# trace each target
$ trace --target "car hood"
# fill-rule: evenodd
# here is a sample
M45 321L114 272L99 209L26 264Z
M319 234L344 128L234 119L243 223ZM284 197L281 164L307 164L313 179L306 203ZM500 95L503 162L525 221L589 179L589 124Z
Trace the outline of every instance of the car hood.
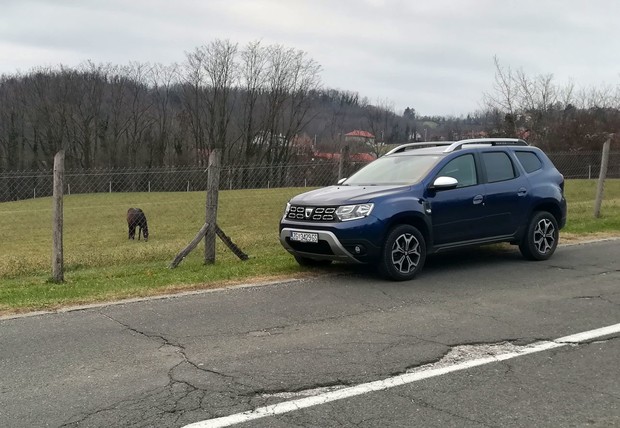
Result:
M409 185L399 185L381 186L363 185L345 186L342 185L338 186L331 186L315 190L298 195L291 199L290 204L304 205L331 206L361 203L365 203L377 198L400 192L410 187Z

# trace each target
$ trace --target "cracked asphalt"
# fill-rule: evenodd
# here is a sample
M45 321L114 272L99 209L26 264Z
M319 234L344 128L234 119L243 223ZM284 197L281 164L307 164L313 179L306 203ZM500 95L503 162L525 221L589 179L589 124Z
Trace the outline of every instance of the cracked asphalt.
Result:
M30 317L0 320L0 427L179 427L193 422L237 413L287 400L292 393L324 387L349 386L386 378L438 360L460 345L509 343L518 346L620 323L620 240L561 247L550 261L524 262L516 249L477 249L431 257L420 277L409 283L386 282L366 270L335 265L321 278L234 289ZM551 350L457 372L390 389L249 422L242 426L263 427L387 427L620 426L620 340L609 336L603 340Z

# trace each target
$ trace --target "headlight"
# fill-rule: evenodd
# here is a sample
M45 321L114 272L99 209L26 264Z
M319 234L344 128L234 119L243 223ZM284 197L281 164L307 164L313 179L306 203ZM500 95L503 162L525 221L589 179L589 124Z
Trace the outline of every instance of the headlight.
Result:
M290 210L291 206L292 205L288 202L287 202L285 210L283 217L284 218L286 218Z
M350 205L344 206L339 206L335 213L340 221L346 221L358 219L368 216L371 212L374 206L375 205L371 203L369 204Z

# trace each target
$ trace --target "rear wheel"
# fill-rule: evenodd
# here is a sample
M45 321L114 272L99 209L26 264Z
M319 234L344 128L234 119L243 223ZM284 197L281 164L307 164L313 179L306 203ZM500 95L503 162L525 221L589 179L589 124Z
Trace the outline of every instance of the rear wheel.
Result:
M532 260L545 260L551 257L555 251L557 247L559 235L559 231L557 221L553 215L545 211L540 211L534 213L528 225L526 232L519 245L520 250L525 259Z
M317 260L305 257L299 256L294 256L296 260L300 266L309 267L315 267L326 266L332 263L332 261L330 260Z
M401 281L413 279L417 273L421 270L425 262L426 256L426 246L424 238L416 227L409 225L398 225L389 232L383 248L381 260L379 263L379 268L383 275L390 279L397 281Z

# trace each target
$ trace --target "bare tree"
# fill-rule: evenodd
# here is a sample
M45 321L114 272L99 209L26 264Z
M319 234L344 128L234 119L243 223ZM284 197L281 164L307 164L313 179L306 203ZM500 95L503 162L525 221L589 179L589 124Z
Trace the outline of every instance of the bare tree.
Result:
M207 88L205 100L209 117L206 128L208 139L208 145L209 149L219 148L225 151L230 147L228 138L231 119L235 100L233 88L236 83L236 60L238 45L227 40L216 40L201 48L204 53L204 60L202 64L205 72Z
M571 82L564 87L555 84L553 74L543 74L532 77L528 75L521 69L514 71L501 65L497 57L494 58L496 68L494 89L492 93L486 93L484 97L487 107L491 110L495 110L504 114L502 126L505 133L511 136L519 136L519 129L527 130L531 142L538 144L548 141L552 126L557 120L557 111L563 109L571 103L574 88Z
M182 122L187 123L189 126L193 140L193 147L196 157L196 164L202 166L206 165L208 152L207 147L206 124L208 120L205 98L206 86L206 79L203 65L206 60L206 54L203 49L196 48L193 52L186 53L186 62L183 64L181 73L183 82L182 87L183 91L184 111L182 117Z
M17 168L20 163L20 154L23 156L23 151L20 152L20 142L24 140L23 132L25 125L24 109L20 104L20 99L23 98L23 90L18 79L2 76L0 79L0 172L4 169L9 170Z
M43 166L51 166L54 154L66 147L70 149L72 107L75 103L73 98L75 73L71 70L61 67L60 70L44 69L38 69L30 73L24 80L25 90L24 109L32 126L28 136L24 132L24 139L30 146L33 162L39 162L39 150L43 151L40 161ZM75 151L72 151L71 161L76 161Z
M132 62L128 66L123 68L125 75L130 79L131 83L127 88L128 94L127 114L129 119L126 135L126 149L129 161L129 166L136 167L138 162L138 152L142 144L147 137L151 126L154 122L150 111L154 103L149 94L149 89L148 84L152 71L152 65Z
M315 61L309 58L305 52L273 44L269 49L269 56L265 113L265 127L262 139L265 145L264 158L268 164L276 164L288 161L290 145L294 136L300 131L308 120L309 100L311 93L319 87L320 83L319 75L320 67Z
M87 169L92 167L97 156L99 133L99 126L103 101L103 93L107 83L107 70L104 66L86 62L73 75L73 86L74 108L71 117L73 128L73 136L71 148L79 163L80 167Z
M165 162L165 157L170 145L173 132L173 123L175 120L171 99L178 74L178 66L174 64L167 66L156 64L153 68L151 75L151 84L154 101L154 107L153 111L156 130L156 134L151 144L148 148L148 166L162 166Z
M129 86L131 85L131 80L125 75L121 71L117 66L110 73L107 95L108 99L107 109L102 118L102 131L106 134L101 146L102 152L102 156L104 164L111 167L116 167L120 166L120 156L123 150L121 146L123 139L127 134L129 129L131 117L128 113Z
M502 67L497 56L493 57L496 71L492 93L484 93L484 100L489 109L503 112L505 115L505 123L507 127L507 131L512 135L516 135L517 126L516 125L516 117L518 106L518 85L514 74L510 67L506 68Z
M383 146L387 143L397 142L398 123L393 102L386 99L381 99L374 105L368 105L365 109L365 116L367 125L371 132L375 137L374 141L368 142L364 150L371 152L377 157L381 156L383 150Z
M248 44L240 53L240 87L242 91L241 96L241 109L238 122L238 126L241 136L242 147L240 161L247 163L251 162L257 154L257 146L259 142L259 135L263 125L261 115L260 103L264 98L267 75L266 70L268 62L268 53L266 48L257 41Z
M290 144L314 117L309 115L313 95L317 92L321 85L320 78L320 73L321 67L303 51L297 51L292 64L293 79L288 109L284 113L284 131L285 141L288 142L290 149ZM290 158L290 150L288 150L285 156L287 162Z

